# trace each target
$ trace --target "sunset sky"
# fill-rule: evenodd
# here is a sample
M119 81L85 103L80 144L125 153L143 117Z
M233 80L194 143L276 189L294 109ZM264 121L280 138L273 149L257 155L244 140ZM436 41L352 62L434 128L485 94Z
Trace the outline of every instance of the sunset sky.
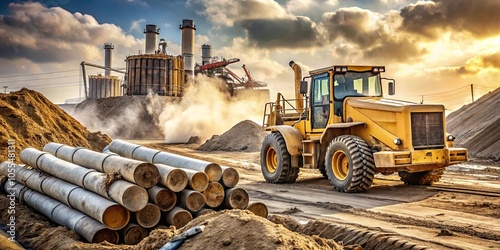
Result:
M255 78L268 83L272 92L281 91L291 95L293 75L287 63L291 60L301 63L304 72L311 69L343 64L386 65L385 77L396 78L396 98L420 102L423 95L424 103L443 103L450 111L471 102L470 87L473 83L476 98L500 86L500 0L445 0L423 1L385 0L249 0L244 1L215 0L162 1L158 0L50 0L46 1L0 1L0 87L8 86L7 92L26 87L40 91L55 103L62 103L67 99L79 97L82 82L79 64L83 61L104 65L103 42L114 43L113 67L125 67L125 56L144 51L144 29L146 24L156 24L160 29L160 38L167 40L169 54L180 55L180 34L179 25L183 19L193 19L196 25L195 57L197 62L201 61L201 44L212 44L214 55L228 58L238 57L242 61L229 67L242 76L241 64L246 64ZM103 70L91 69L90 73L99 73Z

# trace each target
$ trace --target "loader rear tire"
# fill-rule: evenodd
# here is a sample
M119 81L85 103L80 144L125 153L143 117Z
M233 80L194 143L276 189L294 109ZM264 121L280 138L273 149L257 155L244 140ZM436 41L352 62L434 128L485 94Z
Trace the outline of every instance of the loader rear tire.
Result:
M434 183L439 181L441 177L444 173L444 168L440 168L432 170L421 172L409 173L411 172L402 171L398 172L401 182L402 180L405 184L412 185L430 185Z
M329 180L336 190L343 192L361 192L367 190L373 182L375 171L375 166L373 156L366 142L359 137L350 135L345 135L334 138L328 146L325 158L325 170Z
M267 182L272 183L293 183L298 178L299 168L292 168L291 163L291 157L287 150L285 141L282 135L278 132L272 133L266 136L264 140L262 145L260 158L261 164L261 169L264 177Z

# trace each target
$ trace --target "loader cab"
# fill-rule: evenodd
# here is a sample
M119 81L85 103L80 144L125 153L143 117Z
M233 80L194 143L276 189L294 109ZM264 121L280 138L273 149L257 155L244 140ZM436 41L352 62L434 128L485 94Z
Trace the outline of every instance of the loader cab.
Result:
M310 100L312 123L312 129L316 129L325 128L329 120L335 121L338 120L344 123L343 116L343 106L344 100L348 97L382 97L382 90L380 73L385 71L385 67L359 66L335 66L327 68L321 69L310 72L311 78L311 96Z

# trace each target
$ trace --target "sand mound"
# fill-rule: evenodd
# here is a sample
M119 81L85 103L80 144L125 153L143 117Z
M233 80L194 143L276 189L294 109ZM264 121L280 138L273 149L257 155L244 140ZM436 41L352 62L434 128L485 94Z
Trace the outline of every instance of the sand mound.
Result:
M164 139L163 131L159 125L159 117L166 104L175 100L171 97L157 96L124 96L99 99L88 99L79 104L75 107L73 116L89 128L95 130L100 130L114 138L131 139Z
M215 135L198 148L198 150L207 151L242 151L253 152L260 151L261 146L264 138L267 134L267 132L262 131L261 126L254 122L249 120L245 120L235 125L230 129L221 135Z
M198 235L186 241L180 249L259 249L261 250L272 249L342 249L342 247L333 241L311 236L304 235L288 230L284 226L276 224L264 218L255 215L249 211L237 210L226 210L221 212L204 215L188 223L183 229L187 229L199 225L205 225L205 230Z
M16 154L18 157L21 150L28 146L30 146L40 149L48 142L56 142L66 144L73 146L80 146L99 151L112 141L109 137L98 132L92 133L85 127L57 106L52 103L41 94L37 92L23 88L22 90L8 94L0 94L0 144L3 145L0 149L0 160L3 161L7 160L7 142L10 138L15 140Z
M447 131L456 137L455 146L464 147L468 149L470 156L480 158L489 158L498 161L500 160L500 88L485 95L476 101L461 108L447 116Z

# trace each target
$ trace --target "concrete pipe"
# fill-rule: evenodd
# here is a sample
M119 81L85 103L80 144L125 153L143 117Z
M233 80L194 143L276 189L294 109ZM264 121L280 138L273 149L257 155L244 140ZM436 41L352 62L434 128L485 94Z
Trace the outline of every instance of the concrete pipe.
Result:
M155 204L156 204L161 211L165 212L169 211L176 205L177 201L177 197L176 193L166 188L158 187L160 186L156 186L149 189L148 190L149 199Z
M192 212L195 212L201 209L205 204L205 197L199 192L192 190L185 189L179 193L179 204L183 207L187 209Z
M90 192L81 188L77 188L71 192L68 199L70 203L71 207L83 212L93 218L102 223L107 227L113 230L119 230L123 228L128 224L130 217L130 212L122 206L114 202L108 200L100 196Z
M119 204L123 206L128 210L132 212L138 211L142 209L147 205L148 201L148 192L143 188L139 186L123 180L117 180L110 185L108 191L109 196L115 201Z
M188 183L188 176L184 170L182 169L176 168L162 164L155 164L159 171L160 177L160 183L174 192L179 192L186 188L186 187Z
M51 176L47 176L43 179L42 179L40 184L41 188L41 193L45 194L71 207L69 200L69 196L72 191L81 187L79 187L73 184L66 182L60 180L60 179ZM37 186L36 181L39 181L39 178L31 178L38 175L34 174L27 180L26 184L30 187L32 185ZM34 182L34 184L30 183Z
M241 188L230 188L232 189L227 189L225 192L225 197L224 202L223 204L225 208L234 209L243 209L247 208L249 201L249 196L246 190L245 190Z
M100 172L104 172L103 165L104 160L112 155L104 154L95 154L95 151L87 150L83 148L77 148L62 144L51 142L44 145L43 151L48 152L57 157L66 161L74 163L87 168L91 168L96 170ZM77 154L76 153L77 151L81 151Z
M166 221L168 225L170 225L174 226L178 229L183 227L193 219L192 214L188 211L182 208L178 207L174 207L171 211L166 214Z
M153 164L125 158L117 156L93 151L88 149L71 147L66 145L63 145L58 148L55 153L57 156L66 159L71 158L72 162L79 165L106 173L119 173L122 177L124 179L145 188L149 188L157 184L160 178L158 169ZM50 152L54 151L55 145L51 144L46 148Z
M138 145L120 140L113 140L109 146L110 151L114 152L124 157L128 157L139 160L155 163L159 163L178 168L189 169L204 172L208 175L210 181L215 182L219 181L222 175L222 168L217 164L182 156L157 150L151 149Z
M208 186L209 182L209 178L207 174L203 172L197 171L196 170L184 169L185 172L188 176L188 181L187 188L200 192L204 191Z
M203 208L201 209L195 213L195 217L200 217L200 216L212 213L215 213L215 210L207 208Z
M121 180L116 181L110 180L108 175L67 162L52 155L33 149L27 151L23 150L21 154L25 156L25 159L34 159L34 155L39 155L36 167L59 178L84 188L108 199L112 199L129 210L135 212L145 207L148 200L147 195L147 191L143 188L125 181ZM69 205L67 200L63 201L62 199L69 197L68 194L50 191L50 196L62 201L64 203ZM61 146L54 152L70 152L67 146ZM57 144L51 143L49 149L55 149ZM56 197L52 195L59 193L64 197ZM58 188L56 185L50 184L50 187ZM49 192L42 188L41 192L45 193ZM64 190L71 192L69 187ZM78 155L77 150L74 155ZM45 181L40 184L44 185Z
M119 237L116 232L107 228L100 223L86 215L78 211L67 206L60 202L40 193L26 187L18 183L16 183L14 187L20 190L26 190L22 196L22 198L17 195L18 200L21 198L25 203L56 223L76 232L90 243L98 243L106 240L111 243L116 244L119 242Z
M40 170L62 179L79 186L84 187L84 177L89 173L96 170L88 169L82 167L65 161L45 152L43 152L33 148L27 148L21 151L20 158L22 162Z
M211 182L208 186L202 193L205 198L206 205L212 208L216 208L221 205L224 200L225 191L223 186L219 183L215 182Z
M122 240L123 243L129 245L135 245L139 243L143 239L147 236L147 231L142 227L141 226L134 223L129 223L124 229L120 230L120 233Z
M260 216L264 218L267 218L268 214L268 209L266 205L264 203L260 202L254 202L249 205L248 204L247 210L251 211L253 213L258 216Z
M110 229L117 230L125 227L129 220L130 216L129 212L122 206L118 204L82 188L59 179L49 176L43 178L39 178L39 172L35 170L26 169L23 171L16 171L16 177L24 179L28 187L33 189L38 188L45 194L78 210L86 214L102 223ZM0 174L7 170L3 164L0 168ZM15 164L15 169L23 168L23 167ZM42 183L38 183L32 180L40 180ZM29 179L25 179L28 175Z
M221 167L222 171L222 176L220 181L219 181L224 187L228 188L232 188L236 186L239 181L239 174L236 169L229 167Z
M155 204L149 203L141 210L136 212L135 211L134 217L136 222L142 227L147 228L151 228L157 225L159 222L161 218L161 212L159 208Z

